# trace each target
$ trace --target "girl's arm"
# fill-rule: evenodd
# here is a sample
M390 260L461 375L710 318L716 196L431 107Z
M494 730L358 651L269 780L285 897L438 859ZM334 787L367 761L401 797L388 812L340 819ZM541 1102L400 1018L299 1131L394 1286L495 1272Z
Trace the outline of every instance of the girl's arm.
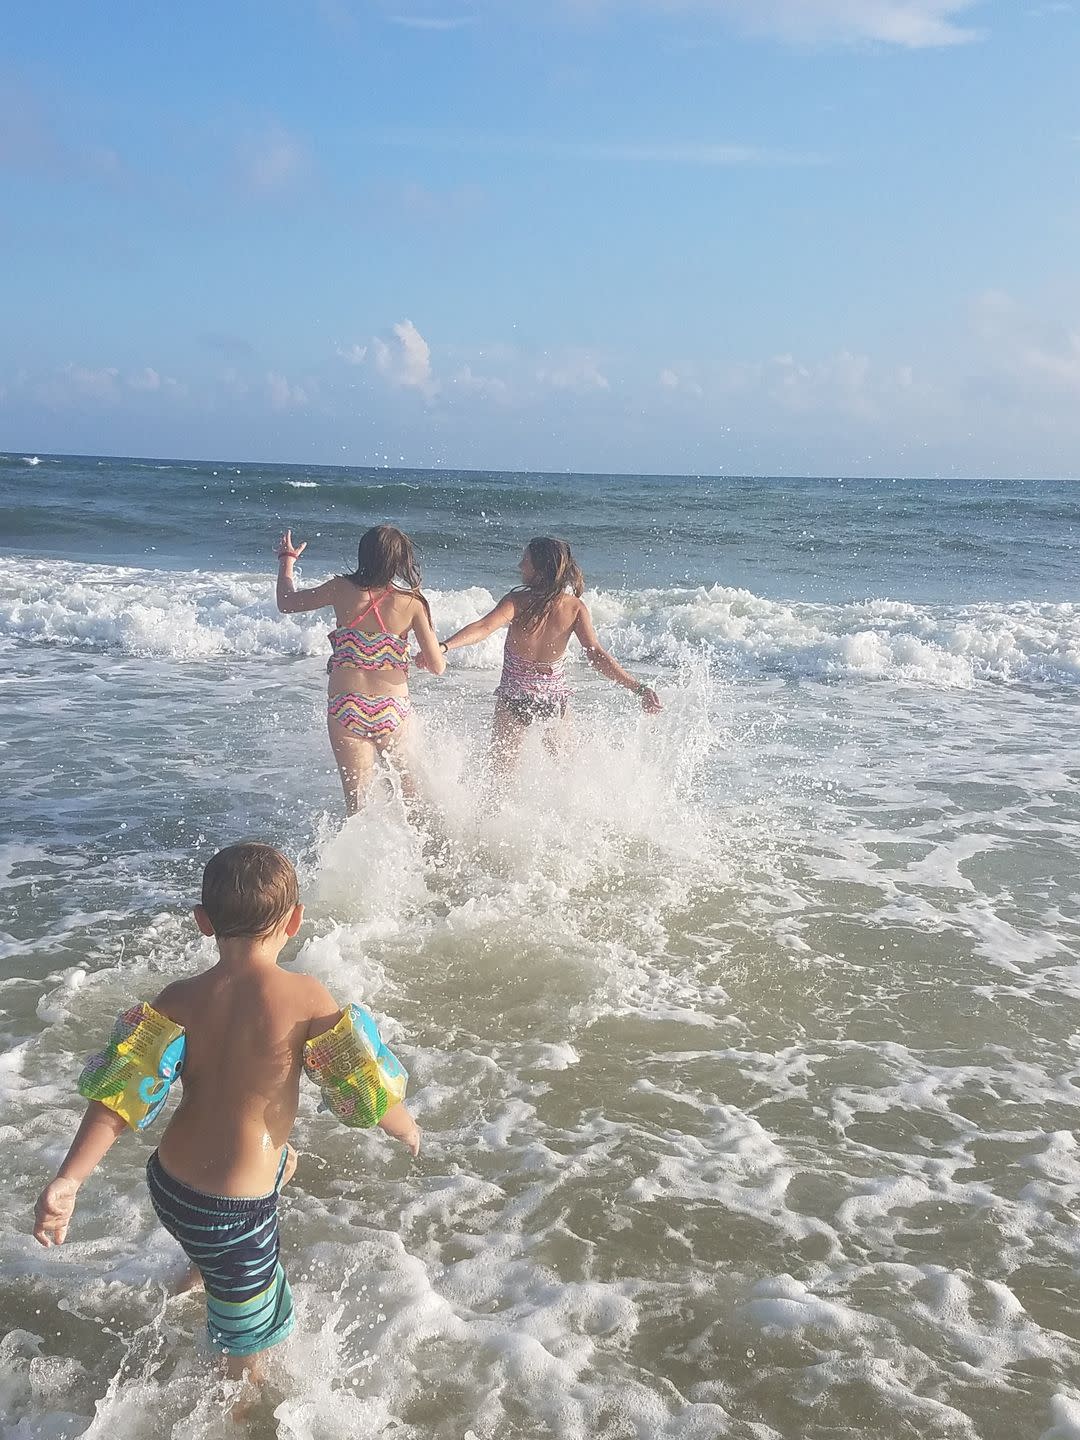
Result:
M279 564L276 591L277 609L282 613L294 613L323 608L333 603L332 588L335 582L331 580L311 589L300 591L296 589L293 571L294 563L306 547L306 541L294 546L290 531L285 532L277 548Z
M497 630L510 625L513 621L516 613L514 592L510 592L485 616L460 629L444 642L444 646L447 651L475 644L485 639Z
M605 677L632 691L641 698L643 709L650 714L658 713L662 705L655 690L630 676L602 646L596 634L588 607L582 602L579 606L579 614L573 632L583 647L586 660Z
M65 1159L54 1178L41 1193L35 1207L34 1237L45 1247L64 1242L74 1210L77 1191L124 1130L127 1124L118 1114L96 1101L91 1100Z
M437 639L426 609L422 602L417 601L415 615L411 626L419 648L418 667L437 675L442 674L446 667L445 654Z

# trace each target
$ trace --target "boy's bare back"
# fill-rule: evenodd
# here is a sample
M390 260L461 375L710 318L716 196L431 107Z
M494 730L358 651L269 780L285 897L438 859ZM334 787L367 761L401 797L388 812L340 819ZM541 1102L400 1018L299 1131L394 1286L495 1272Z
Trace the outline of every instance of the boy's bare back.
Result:
M255 1195L272 1190L280 1156L296 1117L304 1042L332 1027L342 1012L321 982L310 976L288 973L273 965L217 964L208 971L168 986L154 1002L154 1008L185 1028L187 1044L182 1100L170 1119L159 1146L160 1161L173 1176L198 1189L221 1195Z

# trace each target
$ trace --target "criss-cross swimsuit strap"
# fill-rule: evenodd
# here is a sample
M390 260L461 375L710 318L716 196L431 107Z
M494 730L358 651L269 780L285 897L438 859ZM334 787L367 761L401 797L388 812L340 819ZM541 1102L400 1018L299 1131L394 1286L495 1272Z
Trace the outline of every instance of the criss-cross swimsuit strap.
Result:
M386 599L390 592L389 586L378 597L373 591L369 592L369 603L361 613L352 620L346 628L357 629L363 619L373 612L381 627L384 634L389 634L379 608L379 601Z

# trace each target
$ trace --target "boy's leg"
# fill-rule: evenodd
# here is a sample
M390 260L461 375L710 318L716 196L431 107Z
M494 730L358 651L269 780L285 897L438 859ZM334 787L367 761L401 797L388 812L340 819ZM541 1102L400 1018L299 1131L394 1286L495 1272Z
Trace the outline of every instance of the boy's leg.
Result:
M248 1380L257 1385L262 1381L263 1357L265 1352L257 1352L256 1354L244 1356L234 1356L230 1355L223 1357L226 1377L231 1380ZM234 1418L244 1418L237 1411L243 1407L241 1402L233 1411Z
M328 730L330 741L339 770L345 801L347 815L351 816L359 812L371 780L376 754L376 748L373 742L350 735L336 720L328 717Z
M204 1283L201 1271L195 1264L191 1263L184 1275L174 1288L172 1294L179 1296L203 1288Z

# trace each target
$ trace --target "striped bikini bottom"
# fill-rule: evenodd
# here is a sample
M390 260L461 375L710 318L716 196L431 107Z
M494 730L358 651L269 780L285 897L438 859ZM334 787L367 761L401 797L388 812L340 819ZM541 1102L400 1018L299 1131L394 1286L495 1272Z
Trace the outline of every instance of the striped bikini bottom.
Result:
M541 665L518 656L507 647L504 651L503 670L495 694L514 718L523 725L529 725L535 720L561 719L565 714L571 696L563 664Z
M162 1225L181 1246L203 1277L207 1307L207 1327L212 1348L229 1355L244 1356L266 1349L287 1338L294 1325L291 1290L279 1260L278 1198L288 1148L283 1151L274 1190L257 1198L212 1196L178 1181L161 1166L156 1150L145 1167L152 1205Z
M371 697L357 693L345 693L329 697L327 715L353 737L373 741L385 740L394 735L412 712L411 698L388 695Z

